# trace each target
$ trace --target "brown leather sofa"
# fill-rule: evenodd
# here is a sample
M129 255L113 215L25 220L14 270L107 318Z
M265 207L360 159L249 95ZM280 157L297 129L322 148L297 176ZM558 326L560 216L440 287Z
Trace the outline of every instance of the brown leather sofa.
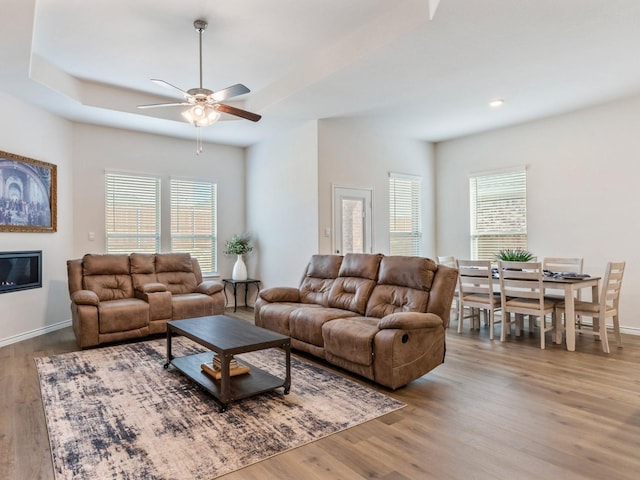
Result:
M255 305L255 324L291 336L293 347L321 358L335 365L360 375L392 389L398 388L423 375L442 363L445 355L445 331L456 285L457 270L420 257L384 256L380 254L347 254L343 257L338 255L313 255L298 288L278 287L261 290Z
M166 322L171 320L221 314L224 310L225 302L222 283L215 281L203 281L198 261L187 253L147 254L134 253L130 255L98 255L88 254L81 258L67 261L69 291L71 300L72 326L78 345L83 348L100 344L145 336L166 331Z

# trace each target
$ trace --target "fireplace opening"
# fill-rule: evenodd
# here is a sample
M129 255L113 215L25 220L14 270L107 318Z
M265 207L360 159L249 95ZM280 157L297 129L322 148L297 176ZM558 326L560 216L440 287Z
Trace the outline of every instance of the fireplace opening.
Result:
M15 291L42 287L42 251L24 251L22 252L0 252L0 293L5 293Z

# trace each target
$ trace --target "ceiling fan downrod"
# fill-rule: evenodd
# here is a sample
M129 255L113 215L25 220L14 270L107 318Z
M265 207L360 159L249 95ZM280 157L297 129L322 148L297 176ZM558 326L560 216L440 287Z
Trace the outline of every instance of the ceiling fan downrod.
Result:
M206 21L199 19L194 21L194 27L197 31L199 35L199 72L200 78L199 86L201 90L203 87L203 77L202 70L203 72L202 63L202 35L203 31L207 28L208 24Z

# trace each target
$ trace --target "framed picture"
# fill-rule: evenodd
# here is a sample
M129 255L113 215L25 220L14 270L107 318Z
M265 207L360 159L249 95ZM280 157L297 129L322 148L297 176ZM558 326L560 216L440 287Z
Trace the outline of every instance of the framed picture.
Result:
M52 164L0 151L0 232L57 232L57 166Z

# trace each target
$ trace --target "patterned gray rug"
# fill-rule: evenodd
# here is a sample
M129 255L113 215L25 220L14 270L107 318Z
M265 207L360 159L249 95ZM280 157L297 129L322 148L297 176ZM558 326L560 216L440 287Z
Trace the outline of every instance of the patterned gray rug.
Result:
M113 479L176 480L211 479L343 430L403 407L402 403L322 368L292 357L292 386L290 395L282 395L282 389L236 402L225 413L218 413L217 406L211 397L172 367L165 371L166 339L103 348L36 359L56 479ZM284 376L283 352L271 349L237 357L276 375ZM178 356L207 351L184 337L174 338L173 353Z

